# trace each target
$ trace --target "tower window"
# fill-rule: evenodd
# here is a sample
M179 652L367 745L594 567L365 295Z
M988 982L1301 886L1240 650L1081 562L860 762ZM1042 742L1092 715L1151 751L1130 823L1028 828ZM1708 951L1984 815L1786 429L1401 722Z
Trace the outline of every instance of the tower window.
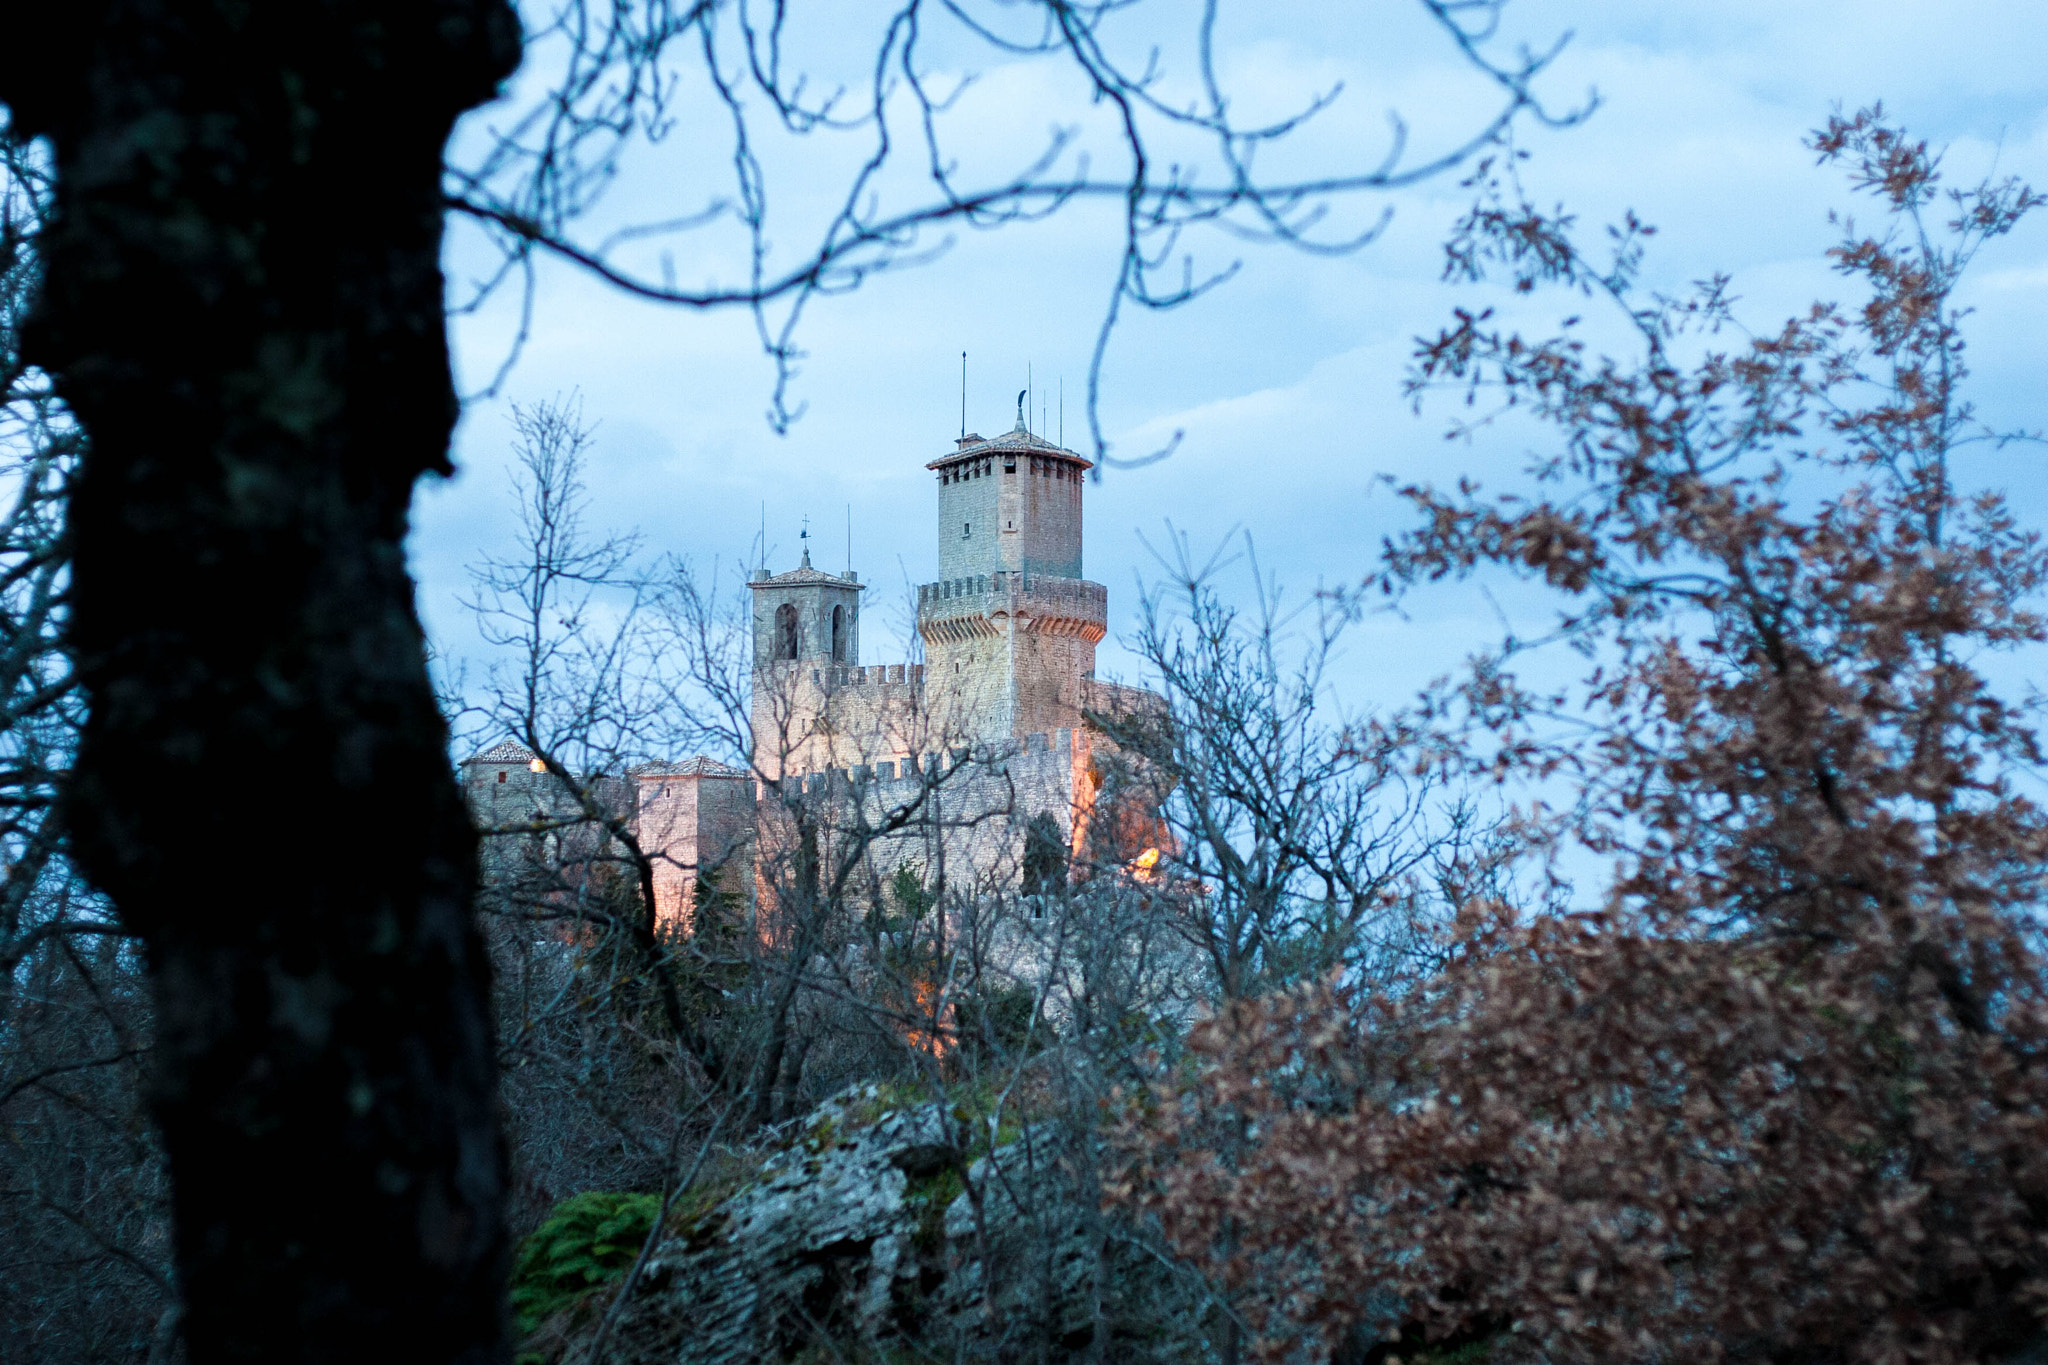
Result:
M832 610L831 619L831 655L834 662L844 662L846 657L844 611L842 606L835 605Z
M775 657L779 660L794 660L798 658L799 631L797 610L793 604L785 603L776 609L776 648Z
M971 522L963 522L963 538L971 538Z

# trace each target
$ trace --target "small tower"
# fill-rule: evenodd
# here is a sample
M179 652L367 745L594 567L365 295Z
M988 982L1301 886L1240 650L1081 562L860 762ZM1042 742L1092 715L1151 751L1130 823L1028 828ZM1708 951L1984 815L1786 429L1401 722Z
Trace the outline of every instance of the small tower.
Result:
M859 665L859 596L864 589L851 568L840 578L812 567L806 537L802 561L797 569L776 576L757 569L751 577L753 678L751 717L755 768L766 777L779 777L786 771L810 771L828 759L832 752L828 719L830 696Z
M858 664L859 600L863 587L852 569L839 578L811 567L807 538L799 568L773 577L764 569L756 570L750 581L753 603L753 666L756 673L776 665L802 664L811 667Z

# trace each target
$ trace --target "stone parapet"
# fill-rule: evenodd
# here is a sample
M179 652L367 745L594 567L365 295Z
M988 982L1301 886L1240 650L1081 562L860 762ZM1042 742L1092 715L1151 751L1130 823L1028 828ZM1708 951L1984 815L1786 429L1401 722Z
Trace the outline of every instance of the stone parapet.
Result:
M1007 633L1010 628L1046 635L1078 637L1094 644L1106 635L1107 588L1087 580L1021 572L1000 572L940 581L919 587L918 629L927 643L959 641Z
M1064 729L912 753L885 759L788 774L779 782L757 779L757 807L780 831L767 842L768 864L787 878L790 833L780 812L801 801L818 823L819 837L828 842L838 829L886 830L863 853L884 883L901 865L914 864L926 879L941 875L955 889L1014 890L1021 872L1027 827L1040 815L1049 816L1063 837L1086 826L1086 815L1075 808L1077 770L1086 767L1091 741L1086 734ZM897 816L906 811L915 816L897 826Z
M890 784L905 783L904 792L915 790L928 776L962 764L972 764L978 772L1002 775L1019 759L1030 760L1042 755L1056 755L1060 764L1070 760L1074 746L1073 732L1067 728L1049 732L1031 732L1005 744L965 746L904 756L898 759L810 771L790 769L783 780L800 782L806 792L840 791L873 786L892 793L898 789Z
M913 692L923 687L925 669L923 665L819 665L781 662L766 665L756 670L772 684L807 682L811 687L833 692L848 689L876 689L885 688L908 689Z

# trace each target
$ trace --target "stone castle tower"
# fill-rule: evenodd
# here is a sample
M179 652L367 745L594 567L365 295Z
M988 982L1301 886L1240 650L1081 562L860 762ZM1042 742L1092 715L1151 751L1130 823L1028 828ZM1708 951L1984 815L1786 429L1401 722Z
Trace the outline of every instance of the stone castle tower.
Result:
M774 807L790 798L885 808L915 800L937 773L946 772L945 819L876 850L884 862L948 863L955 885L974 877L1015 881L1027 823L1051 820L1076 856L1089 845L1107 741L1088 727L1087 715L1155 707L1158 697L1095 680L1095 651L1106 632L1107 589L1082 577L1084 487L1091 462L1030 432L1020 414L1016 428L992 440L967 434L926 467L936 476L939 578L917 588L917 627L926 661L865 665L860 646L863 585L852 568L835 575L812 566L807 536L799 567L777 575L759 568L750 577L753 747L748 767L732 768L702 755L638 767L617 785L633 810L639 844L657 859L657 910L663 918L685 913L699 870L765 854ZM473 804L488 825L500 809L529 811L546 780L527 771L531 753L507 743L465 764Z
M1095 647L1106 631L1107 591L1082 577L1083 495L1089 461L1028 431L1021 419L1013 430L992 440L969 434L926 466L936 475L939 579L918 588L917 621L926 663L863 666L858 647L862 587L852 569L836 577L804 563L785 574L754 573L753 610L755 767L766 775L819 771L887 760L946 747L996 744L1078 727L1094 698Z
M1083 491L1090 462L1025 430L1023 422L993 441L970 435L958 440L956 450L927 465L938 474L939 580L919 590L918 627L927 655L927 692L944 720L979 739L991 740L1077 727L1095 669L1095 647L1106 631L1107 589L1083 578Z

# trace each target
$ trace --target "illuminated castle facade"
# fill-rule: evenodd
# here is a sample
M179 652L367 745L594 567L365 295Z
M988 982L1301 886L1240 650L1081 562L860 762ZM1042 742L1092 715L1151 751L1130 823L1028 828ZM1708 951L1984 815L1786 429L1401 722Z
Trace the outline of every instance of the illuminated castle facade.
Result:
M924 662L863 663L861 648L862 584L853 569L834 575L811 566L808 546L794 570L752 574L752 749L746 769L699 757L634 770L628 788L641 848L657 854L657 904L663 918L684 913L699 869L765 856L775 815L800 794L835 828L880 828L908 805L919 817L873 843L882 874L907 861L955 886L1013 887L1023 868L1026 830L1035 824L1041 841L1052 831L1071 855L1087 856L1109 747L1087 718L1157 705L1150 693L1095 681L1095 649L1106 633L1107 589L1083 577L1083 505L1089 461L1030 432L1021 418L1013 430L990 440L969 433L927 467L936 478L939 578L918 588L917 626ZM543 777L529 771L531 754L503 744L465 765L472 798L487 826Z

